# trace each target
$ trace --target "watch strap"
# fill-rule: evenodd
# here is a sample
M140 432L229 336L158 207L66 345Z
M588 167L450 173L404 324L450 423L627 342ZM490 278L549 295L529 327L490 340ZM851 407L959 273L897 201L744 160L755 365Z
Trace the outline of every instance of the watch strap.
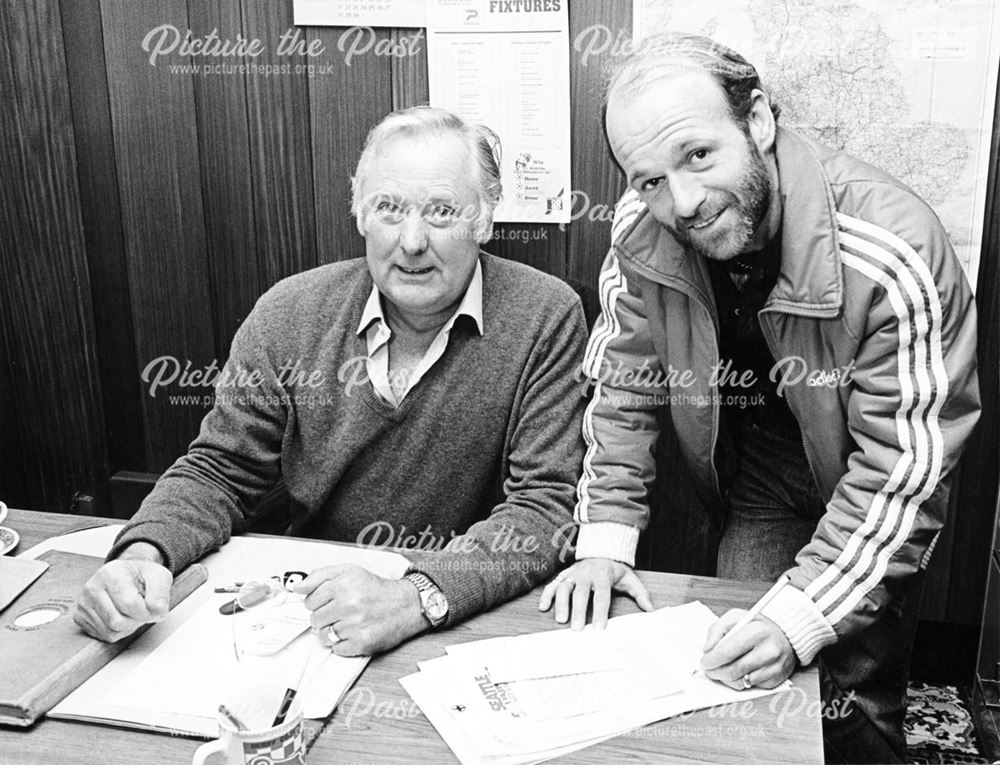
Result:
M435 619L427 612L426 600L430 593L438 593L447 604L447 600L440 588L427 576L421 572L415 570L411 570L404 574L404 578L414 584L417 588L422 612L424 616L433 627L437 627L444 623L447 617L446 615Z
M403 576L413 583L417 587L418 591L423 592L435 589L439 589L430 578L421 572L414 570L410 570Z

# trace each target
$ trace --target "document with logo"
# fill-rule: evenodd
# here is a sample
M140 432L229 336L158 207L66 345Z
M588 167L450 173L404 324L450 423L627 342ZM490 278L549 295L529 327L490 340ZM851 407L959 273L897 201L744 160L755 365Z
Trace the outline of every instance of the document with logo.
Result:
M638 613L611 619L604 638L590 640L588 647L600 655L573 670L559 659L552 671L540 671L536 655L525 659L526 672L514 665L519 651L539 649L555 657L561 637L565 654L580 646L579 634L566 629L533 635L480 641L448 647L448 656L420 663L420 672L402 679L401 683L464 765L472 763L511 764L539 762L601 741L640 726L699 709L771 694L790 687L788 682L774 690L735 691L696 672L707 631L717 618L705 605L695 602L650 613ZM527 676L531 678L500 682L499 677Z
M503 152L501 169L504 196L494 218L498 222L569 223L571 193L568 0L430 0L428 22L428 74L431 105L448 109L468 120L487 125L499 135Z

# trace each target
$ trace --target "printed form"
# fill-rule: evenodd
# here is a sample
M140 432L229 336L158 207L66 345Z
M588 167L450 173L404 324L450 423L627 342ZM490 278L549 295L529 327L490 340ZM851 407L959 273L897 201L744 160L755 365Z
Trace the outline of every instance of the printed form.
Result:
M699 601L680 606L613 618L604 633L591 630L575 633L566 629L509 638L498 638L451 646L444 657L420 663L420 672L401 679L401 683L463 763L535 763L594 744L638 727L690 711L771 694L790 687L788 681L775 690L734 691L697 673L706 633L717 617Z
M494 217L497 222L569 223L571 186L568 13L566 0L542 0L530 3L515 3L492 0L431 0L428 9L428 70L430 105L449 109L469 121L484 124L499 134L502 146L501 172L504 195Z

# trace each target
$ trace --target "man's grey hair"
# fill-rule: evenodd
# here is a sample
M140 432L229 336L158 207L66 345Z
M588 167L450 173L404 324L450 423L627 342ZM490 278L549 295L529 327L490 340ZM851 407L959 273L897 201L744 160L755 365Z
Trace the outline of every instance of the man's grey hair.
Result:
M737 52L707 37L684 33L663 33L646 38L625 55L612 61L607 72L604 100L605 108L612 97L621 93L641 91L654 82L688 72L703 72L712 76L723 89L730 114L738 126L746 133L752 102L750 96L755 88L767 93L754 66ZM776 122L780 114L780 107L771 101L768 93L769 106Z
M479 208L472 225L477 243L485 243L492 235L493 214L502 197L502 187L500 175L501 147L499 137L487 126L467 122L448 110L427 106L417 106L390 113L369 132L354 175L351 180L352 197L351 212L357 218L359 230L362 226L363 189L373 161L386 142L396 137L437 137L451 134L462 138L468 147L471 169L475 176ZM468 216L470 211L462 210L462 216Z

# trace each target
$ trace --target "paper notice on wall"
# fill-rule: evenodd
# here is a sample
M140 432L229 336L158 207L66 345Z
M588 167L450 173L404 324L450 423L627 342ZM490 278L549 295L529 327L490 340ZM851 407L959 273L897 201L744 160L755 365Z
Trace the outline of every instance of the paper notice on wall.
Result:
M503 198L494 218L498 222L569 223L571 186L568 13L566 0L431 0L428 9L428 59L430 104L456 112L465 119L487 125L501 138Z
M425 0L293 0L293 17L295 25L304 26L356 26L405 28L426 26L427 13Z

